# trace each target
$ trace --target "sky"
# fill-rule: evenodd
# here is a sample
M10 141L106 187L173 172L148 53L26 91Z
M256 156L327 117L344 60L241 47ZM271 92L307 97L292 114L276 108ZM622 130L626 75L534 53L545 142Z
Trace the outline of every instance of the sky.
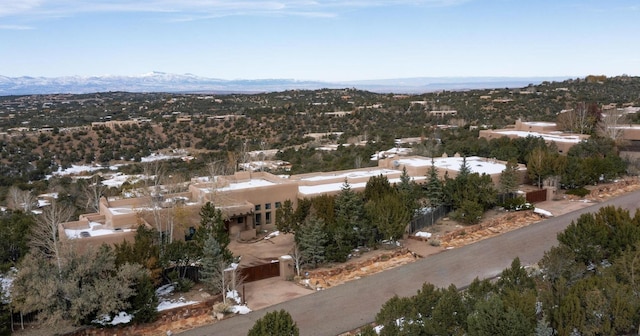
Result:
M0 75L9 77L30 76L56 77L63 76L138 75L155 71L223 79L285 79L335 81L427 77L537 77L554 76L583 77L590 74L619 75L640 75L640 2L634 0L288 0L0 0Z

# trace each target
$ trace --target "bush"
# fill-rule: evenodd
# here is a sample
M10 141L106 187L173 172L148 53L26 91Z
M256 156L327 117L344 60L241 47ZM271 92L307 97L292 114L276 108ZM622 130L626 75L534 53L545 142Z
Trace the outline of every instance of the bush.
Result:
M256 321L253 327L249 331L248 336L299 336L299 329L289 313L282 309L281 310L269 312L264 316Z
M187 278L181 277L180 276L178 271L176 270L172 270L168 275L169 278L175 286L175 290L179 292L188 292L194 285L194 281L191 280Z
M505 200L505 202L501 205L505 210L510 211L515 211L530 210L534 208L534 206L527 202L525 198L521 196L519 197L513 198Z
M570 189L566 191L566 194L573 195L580 197L583 197L589 194L590 192L589 190L583 187L580 188Z

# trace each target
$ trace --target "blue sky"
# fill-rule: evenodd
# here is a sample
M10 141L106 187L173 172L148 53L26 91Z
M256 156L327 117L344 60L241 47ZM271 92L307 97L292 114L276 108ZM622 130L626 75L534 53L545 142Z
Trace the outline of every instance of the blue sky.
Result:
M281 78L325 81L454 76L560 76L583 77L589 74L622 75L640 75L640 2L634 0L270 0L0 0L0 76L46 76L138 75L154 71L226 79L252 79Z

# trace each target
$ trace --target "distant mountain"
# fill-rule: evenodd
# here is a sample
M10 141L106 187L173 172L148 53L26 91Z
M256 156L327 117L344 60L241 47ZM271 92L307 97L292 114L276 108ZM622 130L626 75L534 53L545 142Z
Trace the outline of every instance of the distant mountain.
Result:
M311 81L301 81L289 79L227 80L202 77L190 74L171 74L159 72L154 72L136 76L98 76L84 77L78 76L56 77L12 77L0 76L0 96L13 95L71 93L77 94L86 93L116 91L139 92L179 92L244 93L273 92L295 89L354 88L383 93L414 93L431 92L441 90L461 90L485 88L523 87L529 84L537 84L543 81L562 81L569 77L425 77L397 79L333 82Z

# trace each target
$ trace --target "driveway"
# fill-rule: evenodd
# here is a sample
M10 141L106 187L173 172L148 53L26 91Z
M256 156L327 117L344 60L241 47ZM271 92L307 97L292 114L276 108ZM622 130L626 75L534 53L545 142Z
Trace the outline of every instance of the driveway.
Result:
M425 281L440 287L445 287L452 283L458 287L466 286L475 278L487 278L496 276L504 269L508 267L515 257L519 257L524 265L533 264L540 260L545 252L557 243L557 233L561 232L574 220L584 213L597 211L602 206L613 205L633 211L637 209L640 198L640 190L569 213L463 247L446 251L415 262L322 291L316 292L245 315L238 316L210 325L191 330L181 334L189 336L206 335L245 336L257 320L268 312L281 309L288 311L296 322L302 335L334 336L372 322L383 304L394 295L403 296L413 296Z

